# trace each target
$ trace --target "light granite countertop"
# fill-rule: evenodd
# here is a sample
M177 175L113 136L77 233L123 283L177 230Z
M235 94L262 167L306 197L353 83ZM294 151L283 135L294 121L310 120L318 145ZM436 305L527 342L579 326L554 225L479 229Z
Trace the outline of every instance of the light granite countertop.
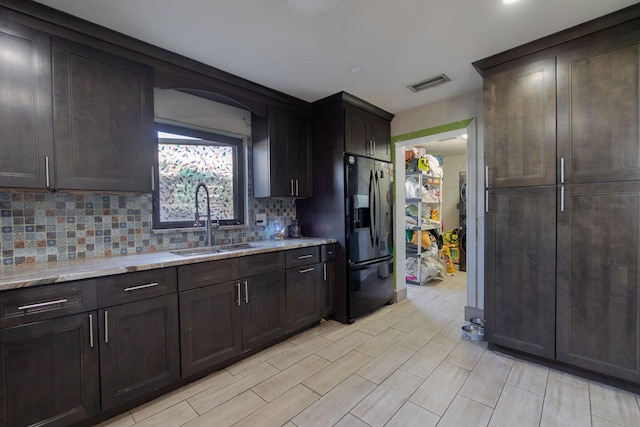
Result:
M298 239L287 239L279 241L269 240L253 242L249 242L249 247L240 247L227 249L221 252L209 252L181 255L171 252L159 252L142 254L72 260L53 262L0 267L0 291L39 285L58 283L76 280L87 279L117 274L197 263L202 262L291 249L335 243L335 239L313 238L302 238Z

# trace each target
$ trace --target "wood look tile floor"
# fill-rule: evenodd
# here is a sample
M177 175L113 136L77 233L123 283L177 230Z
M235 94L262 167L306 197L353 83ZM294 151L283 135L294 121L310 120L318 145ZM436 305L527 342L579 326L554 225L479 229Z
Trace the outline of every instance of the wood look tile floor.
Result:
M553 426L601 427L610 426L640 426L640 396L628 392L489 351L485 343L462 340L460 332L466 299L465 273L457 272L443 281L423 286L408 285L408 299L382 309L347 326L330 320L273 347L101 424L109 427L178 426L276 426L295 427L318 426L404 427Z

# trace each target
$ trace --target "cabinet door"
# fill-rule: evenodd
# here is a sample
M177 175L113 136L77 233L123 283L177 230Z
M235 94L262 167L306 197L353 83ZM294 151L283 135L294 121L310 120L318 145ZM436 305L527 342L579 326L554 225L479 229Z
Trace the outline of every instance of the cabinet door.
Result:
M486 323L485 334L489 342L542 357L553 358L555 350L555 321L556 227L556 186L545 187L492 190L489 194L489 209L485 218L485 313Z
M0 60L0 91L2 98L0 105L0 141L2 141L2 152L0 156L0 187L35 188L46 188L50 182L47 176L47 162L53 162L53 131L51 98L52 94L50 40L48 35L0 18L0 52L4 52Z
M90 318L90 313L78 314L1 330L0 338L0 426L24 426L28 425L51 426L69 426L98 413L100 409L99 378L97 339L92 342L91 327L97 327L94 311Z
M335 260L331 260L323 263L322 279L320 288L321 302L321 316L324 318L331 316L335 311Z
M240 282L229 282L231 283L218 284L185 292L179 293L180 319L181 360L183 378L225 361L241 353L242 349L241 336L241 305Z
M279 271L242 280L242 334L243 350L247 350L267 343L276 339L284 334L286 330L286 292L285 271Z
M310 197L312 193L312 168L310 126L310 120L307 116L276 107L270 107L267 119L256 117L252 118L254 181L254 197Z
M628 182L565 186L564 211L558 212L558 283L557 360L633 382L640 382L640 277L639 273L640 245L640 181Z
M177 295L172 294L99 310L100 330L100 350L102 405L103 411L177 381L180 377L179 342Z
M390 148L390 125L389 121L366 111L347 105L345 108L345 151L350 153L374 158L386 161L390 161L391 157Z
M387 120L373 116L370 125L370 138L373 142L373 152L372 157L386 161L391 161L391 147L390 124Z
M322 300L321 294L322 268L322 264L312 264L293 269L289 269L286 274L287 314L288 333L302 328L320 320L321 316Z
M495 188L528 186L551 185L556 183L556 138L555 57L530 63L520 62L487 71L484 82L485 142L485 162L488 169L488 185Z
M369 137L369 118L360 109L346 105L345 108L345 151L349 153L364 156L370 156L372 149L371 141Z
M565 162L565 183L607 182L640 179L640 29L634 23L615 30L615 34L609 31L578 40L568 47L568 52L558 56L558 141L559 155Z
M153 131L153 82L151 69L145 66L108 53L61 39L53 38L53 64L56 158L56 187L64 189L147 192L152 190L152 168L156 147Z
M310 117L302 115L296 115L297 138L296 143L296 157L293 163L293 176L296 181L295 186L296 196L308 198L313 196L313 171L311 131Z

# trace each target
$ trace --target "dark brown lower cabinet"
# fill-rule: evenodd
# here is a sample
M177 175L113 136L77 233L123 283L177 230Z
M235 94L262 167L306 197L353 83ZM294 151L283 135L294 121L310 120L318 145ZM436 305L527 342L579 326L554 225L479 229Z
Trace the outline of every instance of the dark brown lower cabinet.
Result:
M557 319L556 358L563 362L640 384L640 181L571 185L565 186L564 209L558 213L558 236Z
M241 308L240 281L218 284L179 293L181 342L182 376L186 377L238 355L242 352L241 327Z
M485 335L489 342L547 358L555 358L555 345L556 203L556 186L490 190L488 201L488 211L485 215L485 243L486 247L485 268L485 310L486 320Z
M274 340L286 333L286 283L284 270L243 279L241 283L242 331L243 350L254 348Z
M96 312L67 316L5 329L0 332L0 365L2 369L0 377L0 425L6 427L35 425L42 426L69 426L100 412L100 394L98 346L97 335L92 344L91 329L97 327Z
M102 409L106 410L137 397L141 397L150 392L177 381L180 377L179 330L177 299L176 293L157 297L98 310L99 330L100 366Z
M287 270L286 286L287 312L287 323L289 332L302 328L316 321L320 320L322 307L322 277L323 269L322 264L318 263Z

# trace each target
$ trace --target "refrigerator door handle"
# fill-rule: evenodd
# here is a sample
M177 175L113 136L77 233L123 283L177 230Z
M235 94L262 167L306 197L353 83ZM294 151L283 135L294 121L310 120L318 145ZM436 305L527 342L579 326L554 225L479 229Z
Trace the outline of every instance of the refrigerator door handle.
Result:
M376 219L375 217L376 225L376 247L380 247L380 240L382 232L382 203L381 186L377 171L375 175L376 199Z
M373 170L371 170L370 173L369 187L368 191L369 201L369 221L370 219L369 229L371 242L371 246L375 248L375 234L374 230L375 224L375 212L374 214L375 206L375 198L374 179Z

